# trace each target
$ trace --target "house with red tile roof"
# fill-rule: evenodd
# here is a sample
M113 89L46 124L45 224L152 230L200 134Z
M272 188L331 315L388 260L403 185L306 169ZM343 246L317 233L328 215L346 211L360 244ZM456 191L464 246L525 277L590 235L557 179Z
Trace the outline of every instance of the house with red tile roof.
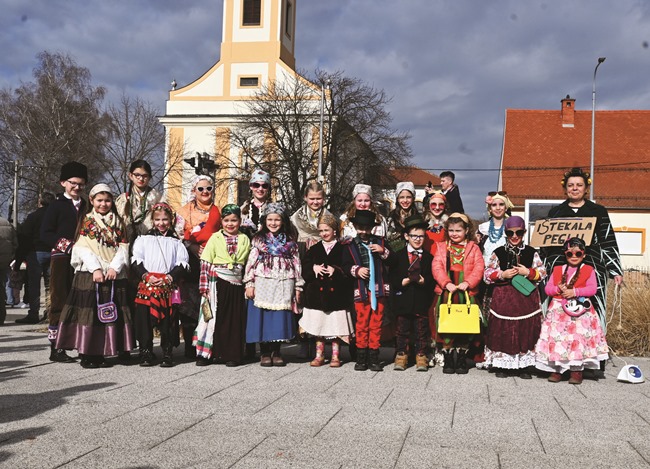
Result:
M559 110L536 110L506 109L499 181L500 190L506 191L515 206L515 211L525 215L530 222L539 217L541 212L547 213L546 207L552 200L561 201L566 198L560 181L564 172L573 167L581 167L589 172L591 161L592 110L575 110L576 100L567 95ZM650 226L650 110L597 110L595 114L593 187L595 201L608 208L617 235L626 268L650 266L650 257L645 247L646 233Z

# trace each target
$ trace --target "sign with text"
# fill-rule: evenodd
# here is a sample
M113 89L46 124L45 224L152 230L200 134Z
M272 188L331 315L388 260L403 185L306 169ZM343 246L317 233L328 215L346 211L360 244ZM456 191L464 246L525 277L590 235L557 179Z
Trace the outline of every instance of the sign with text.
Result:
M583 218L554 218L540 219L535 222L534 230L531 237L530 246L537 247L562 246L570 237L578 237L584 240L586 245L590 245L597 220L596 217L585 217Z

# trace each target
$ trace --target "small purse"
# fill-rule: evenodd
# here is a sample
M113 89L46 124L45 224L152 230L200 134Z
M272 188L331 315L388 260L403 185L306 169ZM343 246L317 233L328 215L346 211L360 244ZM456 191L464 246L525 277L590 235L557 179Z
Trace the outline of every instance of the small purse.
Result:
M171 297L171 301L172 305L177 305L182 303L180 288L178 287L177 287L172 290Z
M514 276L511 280L512 286L519 292L528 297L536 288L535 284L534 284L528 279L524 276L519 274Z
M100 303L99 298L99 284L95 284L96 295L97 305L97 312L99 321L103 323L111 323L116 321L118 316L117 305L113 302L114 288L114 283L115 282L111 281L111 297L109 302L105 303Z
M465 292L466 304L451 304L452 295L450 293L448 303L439 305L438 324L438 333L463 334L476 334L480 333L480 310L479 305L470 303L469 295Z

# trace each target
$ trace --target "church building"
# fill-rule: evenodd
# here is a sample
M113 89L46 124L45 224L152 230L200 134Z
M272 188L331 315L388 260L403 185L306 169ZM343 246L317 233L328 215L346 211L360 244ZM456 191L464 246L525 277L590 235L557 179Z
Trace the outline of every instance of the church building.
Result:
M296 0L223 0L223 29L220 59L207 72L188 85L170 91L165 114L159 120L164 125L166 134L166 169L165 190L168 202L177 207L187 202L191 182L195 176L195 170L190 164L206 159L214 165L214 171L209 174L222 182L215 184L215 203L220 206L229 203L239 203L241 191L248 191L248 174L242 169L246 166L242 159L242 151L231 142L231 129L245 118L243 102L273 83L296 80L295 55ZM231 164L223 164L224 158L238 163L236 168ZM319 88L314 84L316 95Z

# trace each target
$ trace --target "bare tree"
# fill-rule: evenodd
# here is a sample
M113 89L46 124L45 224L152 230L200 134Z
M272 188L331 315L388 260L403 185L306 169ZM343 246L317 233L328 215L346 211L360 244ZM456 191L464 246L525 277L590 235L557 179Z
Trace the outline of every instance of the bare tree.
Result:
M152 165L154 185L161 184L167 173L164 163L165 133L157 118L157 112L151 104L143 101L139 98L132 98L123 94L119 103L115 105L109 105L106 112L110 121L108 137L105 144L104 150L106 157L102 162L105 173L119 193L127 191L129 185L128 172L131 162L142 158Z
M35 206L37 195L45 189L57 192L62 191L57 179L60 166L67 161L75 160L87 165L92 176L102 171L99 163L103 157L103 147L106 137L107 118L99 109L105 95L105 88L92 86L89 69L78 66L69 55L44 51L37 55L38 65L33 72L34 82L22 83L15 89L0 90L0 155L5 162L17 160L21 169L20 198L25 201L18 206L27 209ZM13 168L3 168L3 193L13 177Z
M357 79L344 77L341 72L330 74L318 70L314 81L309 81L298 75L292 80L276 81L261 89L252 99L243 101L240 117L241 124L232 129L231 140L240 150L241 158L233 160L225 155L217 155L224 178L229 177L229 171L222 170L234 168L244 175L256 166L270 172L275 181L274 189L292 211L302 204L302 195L307 184L317 178L321 89L328 83L329 88L325 93L322 164L330 199L330 207L337 212L343 210L356 183L389 179L389 169L407 164L413 155L408 144L409 134L391 129L391 118L386 108L390 101L384 91L366 85Z

